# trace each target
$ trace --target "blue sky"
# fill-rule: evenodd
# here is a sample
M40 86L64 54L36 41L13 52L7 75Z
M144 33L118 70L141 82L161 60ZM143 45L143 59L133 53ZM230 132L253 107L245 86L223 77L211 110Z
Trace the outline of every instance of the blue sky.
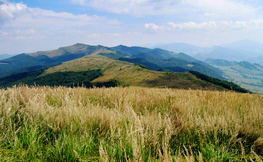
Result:
M244 1L232 0L0 0L0 54L16 54L55 49L59 47L80 43L95 45L115 46L121 44L130 46L160 43L167 43L180 42L187 43L199 46L210 46L224 44L240 40L246 39L263 42L263 2L260 0L248 0Z

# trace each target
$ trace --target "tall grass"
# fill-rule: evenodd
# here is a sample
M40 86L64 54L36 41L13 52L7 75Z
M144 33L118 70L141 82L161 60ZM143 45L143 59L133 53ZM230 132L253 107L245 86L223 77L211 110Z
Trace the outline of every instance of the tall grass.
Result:
M46 87L36 87L18 86L6 90L0 89L0 161L7 161L262 161L263 151L263 96L255 94L243 94L230 92L166 89L132 87L122 88L98 88L88 89L84 88Z

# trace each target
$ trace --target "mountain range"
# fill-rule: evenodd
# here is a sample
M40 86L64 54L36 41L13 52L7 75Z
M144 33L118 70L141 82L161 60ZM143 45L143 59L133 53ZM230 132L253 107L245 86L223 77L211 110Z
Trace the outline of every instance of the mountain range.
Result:
M249 61L249 62L262 64L263 62L263 43L249 40L242 40L240 41L239 41L227 44L223 44L219 46L207 47L199 47L192 45L184 43L175 43L163 44L151 46L152 47L157 48L161 48L167 50L172 51L176 53L182 52L186 53L199 60L205 61L208 58L218 59L222 59L230 61Z
M262 76L263 68L262 69L263 61L263 43L247 40L239 41L227 44L223 44L219 46L207 47L199 47L188 44L182 43L166 44L155 45L154 47L158 47L175 52L184 52L190 55L196 59L207 63L214 67L223 71L223 75L226 79L236 83L254 92L263 94L263 80Z
M139 63L132 59L139 59L148 62L143 65L147 66L147 63L155 64L161 68L163 67L175 72L191 71L191 70L200 72L212 77L223 79L222 75L223 73L221 70L217 69L210 65L203 62L199 61L194 58L183 53L176 53L161 49L158 48L152 49L140 47L129 47L121 45L112 48L101 46L91 46L79 43L74 45L60 48L56 50L38 52L34 53L24 54L20 54L10 58L6 59L0 61L0 73L2 77L17 73L17 70L19 70L31 67L31 69L37 70L41 66L46 66L51 64L58 63L80 58L84 56L91 55L97 55L95 54L106 55L114 59L126 58L128 62ZM151 69L154 70L159 70L157 69ZM36 67L35 69L32 67Z
M0 72L1 76L0 83L1 87L6 87L21 83L31 85L35 84L40 85L63 85L67 86L72 85L79 85L83 84L88 87L97 86L110 86L115 85L129 86L168 87L189 89L187 88L198 89L215 89L220 90L234 89L241 92L248 92L237 85L218 79L223 79L223 71L183 53L176 53L158 48L153 49L141 47L129 47L122 45L114 47L96 46L92 46L79 43L71 46L62 47L55 50L38 52L26 54L20 54L0 61Z

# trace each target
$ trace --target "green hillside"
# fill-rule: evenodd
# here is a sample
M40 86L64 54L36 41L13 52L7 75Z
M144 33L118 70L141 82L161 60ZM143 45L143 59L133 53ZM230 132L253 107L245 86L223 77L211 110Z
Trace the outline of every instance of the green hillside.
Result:
M21 71L21 69L32 67L41 66L45 66L51 64L68 61L80 58L87 55L95 55L99 53L118 53L115 51L110 50L110 48L98 45L99 46L91 46L79 43L74 45L66 47L62 47L58 49L49 51L43 51L34 53L26 54L21 54L8 58L9 59L0 60L0 78L3 77L17 73L15 72L10 72L18 70Z
M141 47L129 47L121 45L116 47L112 47L111 49L125 53L130 56L129 58L125 57L125 59L121 58L121 60L127 61L130 62L142 64L147 67L153 70L160 69L158 68L163 68L168 69L175 72L180 72L191 71L191 70L200 72L205 74L211 77L214 77L220 79L225 79L225 78L221 76L225 73L223 71L208 64L202 61L197 60L194 58L181 52L182 53L176 53L161 49L158 48L152 49Z
M204 66L215 72L222 76L224 74L223 71L210 65L205 62L198 60L184 53L180 52L181 53L176 53L158 48L153 49L141 47L129 47L121 45L120 46L112 47L113 50L120 51L123 53L125 53L131 57L132 58L141 58L146 56L140 56L140 55L144 54L148 54L147 59L149 60L146 61L149 61L153 63L156 63L160 58L165 60L173 58L178 58L176 59L183 60L189 62L193 62L197 64L202 64L200 65ZM150 60L148 59L154 59L150 57L154 57L155 59L156 60ZM222 79L224 78L220 77L218 78ZM177 65L173 65L173 66L177 66L178 67ZM208 72L207 75L210 75ZM216 76L211 76L214 77L218 77ZM185 67L181 67L179 68L183 68Z
M189 89L189 88L193 89L222 90L227 90L227 89L231 90L231 88L225 88L218 84L210 82L200 79L196 78L196 76L188 72L181 73L154 71L147 69L135 64L124 61L116 60L111 59L107 57L99 55L93 56L86 56L82 58L76 60L70 61L58 66L47 69L42 75L43 76L53 73L58 72L63 72L72 71L77 72L89 70L95 70L99 69L103 71L103 76L99 77L92 81L92 83L99 83L108 82L112 80L116 80L120 85L125 86L132 86L155 87L168 87L185 89Z
M156 70L160 68L164 68L170 70L174 72L180 72L193 71L197 71L206 75L217 78L222 79L224 79L221 74L220 74L216 71L204 65L197 62L190 62L183 60L175 58L166 59L162 59L156 56L150 55L152 54L141 53L140 54L134 55L129 58L121 59L122 60L130 62L142 64L147 67L153 70ZM217 68L212 67L215 69Z
M87 56L80 59L74 60L52 68L46 70L42 76L56 72L60 72L73 71L78 72L80 71L100 69L103 71L103 76L99 77L91 82L93 83L106 82L111 80L115 80L119 82L122 86L134 86L155 87L165 87L182 88L189 89L187 88L198 89L202 89L206 88L211 89L222 89L224 88L214 86L203 81L199 80L188 72L184 73L169 73L154 71L147 69L141 67L141 66L130 63L124 61L116 60L111 59L104 56L96 55L98 56Z
M142 47L135 47L137 46L132 47L128 47L123 45L120 45L118 46L110 48L117 51L120 51L129 55L130 56L138 55L139 54L144 53L149 54L155 56L159 58L165 59L176 58L188 61L196 61L196 59L190 56L183 53L176 53L162 49L158 48L153 49Z
M149 53L147 52L151 51L151 49L143 47L139 47L133 46L134 47L129 47L122 45L120 45L118 46L110 48L116 51L120 51L129 55L130 56L135 55L141 53Z

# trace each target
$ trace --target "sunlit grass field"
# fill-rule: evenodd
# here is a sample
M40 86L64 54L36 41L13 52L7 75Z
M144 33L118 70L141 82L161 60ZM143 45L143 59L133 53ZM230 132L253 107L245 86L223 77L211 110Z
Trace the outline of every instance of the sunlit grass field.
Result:
M132 87L100 88L88 89L84 88L46 87L34 87L20 86L0 91L0 161L165 161L169 162L176 161L262 161L263 153L263 96L256 94L244 94L231 92L217 91L187 90Z

